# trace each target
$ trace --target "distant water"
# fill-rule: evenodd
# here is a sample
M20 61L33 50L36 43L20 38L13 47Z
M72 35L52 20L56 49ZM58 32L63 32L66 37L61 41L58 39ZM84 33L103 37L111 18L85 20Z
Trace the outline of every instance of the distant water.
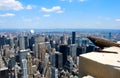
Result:
M120 29L33 29L35 32L70 32L74 31L79 32L111 32L120 33ZM13 32L26 31L30 31L31 29L0 29L0 32Z

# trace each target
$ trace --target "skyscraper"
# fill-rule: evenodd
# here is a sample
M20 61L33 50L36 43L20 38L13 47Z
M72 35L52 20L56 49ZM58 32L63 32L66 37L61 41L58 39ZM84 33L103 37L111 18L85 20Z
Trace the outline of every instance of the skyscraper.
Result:
M58 78L58 71L55 67L51 67L51 78Z
M25 36L24 39L25 45L25 49L28 49L29 47L29 40L28 36Z
M38 44L42 42L45 42L45 37L40 35L36 35L35 38L35 57L39 58L38 57Z
M27 68L28 74L28 78L33 78L33 74L32 65L32 58L29 52L27 55Z
M25 48L25 44L24 37L23 36L19 36L19 46L20 50L24 50Z
M72 32L72 44L75 44L76 36L76 32Z
M33 50L33 44L35 44L35 37L33 35L29 40L29 47L32 52Z
M56 61L55 57L55 53L53 52L52 52L50 54L50 62L52 66L55 66L55 59Z
M42 42L38 44L38 55L35 56L39 56L38 57L41 61L42 63L44 61L45 57L46 50L45 43L46 42Z
M72 44L72 41L70 37L68 39L68 45Z
M22 74L23 78L28 78L27 65L27 60L26 59L22 59Z
M63 66L64 66L67 60L67 56L69 52L69 50L68 45L60 45L60 51L63 55L63 60L62 58L63 62Z
M20 50L18 53L18 54L20 58L20 64L22 67L22 60L27 58L27 54L31 51L28 49L24 50Z
M63 68L63 62L62 57L63 59L63 54L59 52L55 52L55 67L59 69Z
M76 59L77 52L76 54L77 49L77 45L75 44L71 44L70 47L70 51L69 49L70 55L73 59L74 63L76 63L76 61L77 57Z

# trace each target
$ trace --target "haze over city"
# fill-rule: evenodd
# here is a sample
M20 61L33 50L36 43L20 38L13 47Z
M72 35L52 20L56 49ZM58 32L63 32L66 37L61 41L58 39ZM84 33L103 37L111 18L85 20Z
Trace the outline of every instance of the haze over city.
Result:
M120 29L120 9L119 11L120 5L120 0L0 0L0 29L4 29L23 28L34 28L45 29L64 28L83 28L108 29Z

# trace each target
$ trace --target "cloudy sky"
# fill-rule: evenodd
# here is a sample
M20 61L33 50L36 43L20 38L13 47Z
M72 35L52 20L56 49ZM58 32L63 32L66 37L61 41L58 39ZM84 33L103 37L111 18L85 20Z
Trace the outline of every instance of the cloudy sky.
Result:
M120 0L0 0L0 28L38 28L45 29L62 28L85 28L110 29L120 29Z

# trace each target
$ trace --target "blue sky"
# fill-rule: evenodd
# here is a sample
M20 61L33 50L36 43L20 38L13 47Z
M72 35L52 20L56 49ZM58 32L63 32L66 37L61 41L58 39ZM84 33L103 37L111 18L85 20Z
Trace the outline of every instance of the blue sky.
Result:
M120 0L0 0L0 28L36 28L45 29L64 28L86 28L105 29L120 29Z

